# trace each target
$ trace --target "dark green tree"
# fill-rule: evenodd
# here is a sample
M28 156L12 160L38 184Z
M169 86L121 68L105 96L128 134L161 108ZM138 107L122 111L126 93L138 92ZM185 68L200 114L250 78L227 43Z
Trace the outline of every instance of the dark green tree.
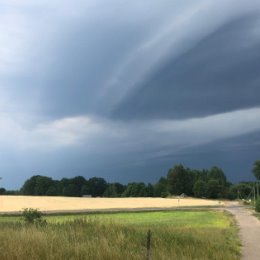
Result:
M103 195L105 197L118 197L117 189L115 185L116 184L108 184L108 185Z
M35 188L34 193L36 195L46 195L47 191L48 191L49 187L53 185L53 181L52 178L51 178L44 176L37 176Z
M87 184L89 188L90 195L92 195L94 197L99 197L103 196L104 193L107 187L107 182L102 178L97 177L93 177L88 180Z
M145 183L141 182L139 184L138 182L137 189L137 196L135 197L144 197L148 196L146 191L146 187Z
M25 182L21 190L24 195L46 195L47 191L48 190L50 186L52 186L54 182L51 178L45 176L37 175L35 176L33 176Z
M154 186L150 183L149 182L145 189L145 196L148 197L153 197L154 195Z
M37 176L32 176L30 179L26 180L21 189L21 193L25 195L35 195L35 188Z
M59 195L58 189L57 189L56 185L52 185L47 189L46 194L48 196L55 196Z
M220 183L219 185L219 181L215 179L210 179L207 184L206 193L206 197L209 198L214 198L212 199L221 198L222 196L223 187Z
M204 197L206 196L207 188L207 183L205 181L198 179L200 180L197 180L194 184L193 188L193 192L195 197L200 197L198 198Z
M63 190L63 195L66 196L77 197L78 195L78 188L74 183L70 183L64 187Z
M104 193L104 197L121 197L121 196L125 189L125 186L119 183L112 183L108 184L106 189Z
M71 185L71 183L74 187L74 192L73 196L78 196L78 197L82 196L82 187L87 184L87 183L86 179L82 176L76 176L76 177L69 179L69 185Z
M124 191L126 188L126 186L120 183L117 182L113 184L115 185L117 192L118 196L121 196Z
M208 180L212 180L213 179L218 181L220 185L226 186L225 185L227 184L227 180L225 175L223 171L221 171L223 170L219 168L215 166L211 168L208 173Z
M2 195L6 193L6 189L4 188L0 188L0 195Z
M133 182L132 183L128 183L128 184L125 190L122 195L124 197L142 197L146 196L146 188L145 184L141 182L142 183Z
M69 178L62 178L59 183L59 187L61 195L64 196L74 196L72 195L76 193L76 187L75 189L74 185L70 185L72 186L69 188L68 187L71 183Z
M90 189L88 183L87 183L83 185L81 189L81 192L82 196L85 195L92 195L90 193Z
M167 193L167 179L165 177L161 177L158 182L154 185L154 196L157 197L162 197L163 195L163 194Z
M61 195L64 196L64 193L65 189L69 184L70 183L68 178L62 178L59 182L59 190Z
M184 168L184 166L182 165L177 165L173 167L175 168L170 169L167 175L167 188L170 193L174 195L179 195L183 193L185 193L187 195L192 195L193 191L192 192L193 182L192 184L193 179L191 175L189 174L189 170Z

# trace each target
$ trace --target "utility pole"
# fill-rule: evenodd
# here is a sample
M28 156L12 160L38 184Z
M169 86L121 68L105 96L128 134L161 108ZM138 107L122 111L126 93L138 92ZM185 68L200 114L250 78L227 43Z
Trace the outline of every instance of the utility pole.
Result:
M256 201L256 195L255 188L255 184L254 182L253 188L253 192L254 200L254 204Z
M256 197L258 200L259 196L259 182L257 180L256 185L256 193L257 197Z

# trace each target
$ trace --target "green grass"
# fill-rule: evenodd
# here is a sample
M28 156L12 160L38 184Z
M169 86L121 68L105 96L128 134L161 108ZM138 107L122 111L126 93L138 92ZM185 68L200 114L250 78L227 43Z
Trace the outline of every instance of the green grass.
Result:
M152 234L152 259L157 260L175 259L182 260L205 260L209 259L224 260L235 260L239 259L239 242L237 236L237 229L231 216L223 212L218 212L207 210L201 211L174 211L152 212L126 213L92 214L49 216L45 217L48 223L47 226L39 227L32 225L27 225L18 217L4 216L0 217L0 260L19 260L68 260L75 260L87 259L94 260L126 260L137 260L145 259L146 250L145 249L147 231L151 228Z
M187 228L192 227L221 227L226 227L229 223L229 218L223 216L223 212L207 211L187 211L183 210L181 211L166 211L152 212L118 213L107 213L74 215L70 215L50 216L46 217L47 221L53 223L60 223L83 218L85 217L102 221L112 221L118 223L130 225L146 226L163 225L173 225L176 227L183 227Z

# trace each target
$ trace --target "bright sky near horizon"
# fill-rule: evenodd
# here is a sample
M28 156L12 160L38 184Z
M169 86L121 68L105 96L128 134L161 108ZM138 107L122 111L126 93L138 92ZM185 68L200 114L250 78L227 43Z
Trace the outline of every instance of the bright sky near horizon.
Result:
M221 166L231 181L252 180L251 169L254 161L260 158L260 2L256 0L197 0L165 0L123 1L117 0L103 1L89 0L85 1L41 0L0 0L0 166L1 186L11 189L19 188L28 177L38 174L59 178L81 175L87 178L94 176L104 177L109 181L136 181L153 182L166 173L172 165L179 163L192 168L206 168L216 165Z

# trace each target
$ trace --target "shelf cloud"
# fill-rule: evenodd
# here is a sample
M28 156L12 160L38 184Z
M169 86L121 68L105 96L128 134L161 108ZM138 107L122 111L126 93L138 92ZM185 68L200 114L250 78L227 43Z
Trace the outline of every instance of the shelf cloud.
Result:
M83 174L86 178L96 175L112 180L128 181L133 180L154 181L165 173L175 163L184 163L191 167L208 167L214 164L220 165L233 181L252 178L250 174L252 163L259 158L260 130L260 79L259 75L260 59L260 2L255 0L201 1L118 1L101 2L92 0L76 1L47 0L31 1L2 0L0 4L0 125L0 135L1 147L0 170L3 176L3 186L18 188L26 178L37 172L54 178ZM244 160L244 164L232 167L234 158L238 161Z

